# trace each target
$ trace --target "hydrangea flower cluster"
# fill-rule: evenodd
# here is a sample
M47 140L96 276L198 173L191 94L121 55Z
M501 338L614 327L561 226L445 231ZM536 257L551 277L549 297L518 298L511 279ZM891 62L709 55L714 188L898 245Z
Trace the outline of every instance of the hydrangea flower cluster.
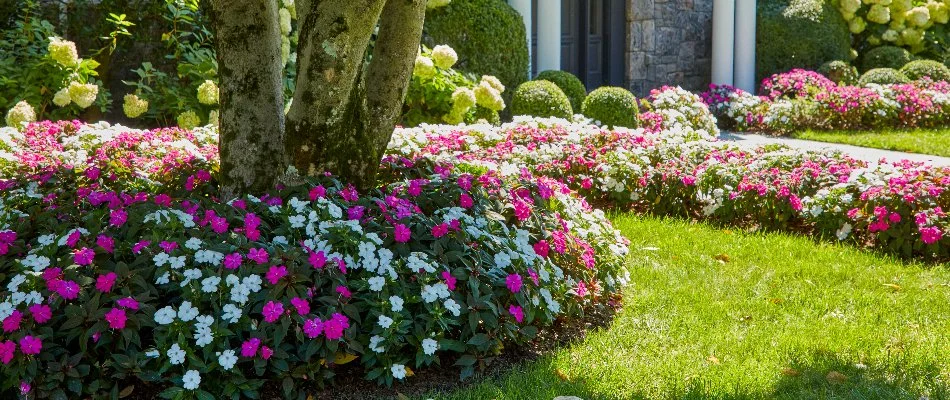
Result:
M405 101L406 105L403 120L408 126L415 126L421 123L443 123L456 124L464 122L471 123L480 120L495 122L499 119L497 112L506 108L502 95L506 87L494 76L482 76L479 82L474 82L463 74L450 68L457 62L458 56L450 46L440 45L430 50L423 46L416 58L412 76Z
M950 9L945 1L939 0L916 1L908 0L839 0L837 4L839 11L847 22L852 33L860 36L862 41L871 46L877 46L883 44L889 44L909 48L913 53L923 50L925 46L925 34L933 28L947 24L950 19Z

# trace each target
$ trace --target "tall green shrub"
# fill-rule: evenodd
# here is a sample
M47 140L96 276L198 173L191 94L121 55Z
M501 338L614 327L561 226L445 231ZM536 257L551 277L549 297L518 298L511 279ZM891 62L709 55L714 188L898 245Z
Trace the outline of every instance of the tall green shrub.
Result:
M587 95L586 88L579 78L569 72L556 70L547 70L539 73L534 80L546 80L552 82L560 88L570 100L573 110L580 110L582 106L583 102Z
M839 59L850 60L850 32L847 25L838 11L828 2L821 0L766 0L758 2L757 42L756 67L758 81L774 73L784 72L794 68L816 69L825 62Z

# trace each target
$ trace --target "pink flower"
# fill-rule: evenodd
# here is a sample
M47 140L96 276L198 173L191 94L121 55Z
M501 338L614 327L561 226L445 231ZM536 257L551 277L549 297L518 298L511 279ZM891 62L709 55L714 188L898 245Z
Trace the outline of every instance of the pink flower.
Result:
M260 339L256 338L251 338L242 343L241 356L249 358L254 357L257 353L261 343Z
M541 257L546 258L548 257L550 247L546 240L540 240L532 246L536 254Z
M79 265L86 266L91 264L95 256L95 252L91 249L84 247L74 252L74 262Z
M126 310L119 308L112 308L109 312L105 314L105 320L109 323L109 327L112 329L119 330L124 329L126 325L127 319Z
M347 317L339 313L334 313L331 318L323 323L323 330L325 335L328 340L336 340L342 338L345 329L349 328L349 322Z
M309 302L305 299L299 297L295 297L289 302L294 306L296 310L299 315L305 315L310 313L310 306Z
M588 291L586 284L582 281L579 281L576 288L576 293L578 297L585 297Z
M359 196L357 191L354 186L349 185L345 188L339 191L339 193L343 199L350 202L354 202L358 200Z
M271 285L275 285L284 277L288 275L287 268L282 265L280 266L271 266L267 273L266 272L265 278Z
M468 194L464 193L463 192L460 196L459 203L462 208L466 208L467 209L473 206L473 200Z
M303 330L305 334L308 338L314 339L318 337L323 331L324 327L324 323L318 318L313 318L315 319L306 320L303 326Z
M326 263L327 259L323 251L319 251L317 252L310 252L309 257L309 263L316 269L321 269Z
M923 227L919 229L921 236L921 240L926 244L931 244L936 243L942 239L943 233L938 227Z
M348 216L348 220L354 220L358 221L362 218L365 211L365 206L351 206L347 211Z
M406 226L402 224L396 224L394 227L394 238L396 242L401 243L405 243L409 241L411 234L411 230Z
M528 203L520 199L515 199L513 202L515 215L519 221L523 221L529 218L532 212L531 207Z
M20 324L23 318L23 314L18 310L14 310L13 312L2 321L2 327L4 332L8 333L16 331L20 328Z
M240 267L243 260L243 256L240 253L236 252L228 255L224 257L224 268L232 270L237 269Z
M687 186L691 186L695 185L696 179L694 176L686 175L681 178L682 183Z
M80 232L77 230L75 230L71 232L67 238L66 242L67 246L71 248L75 247L79 240L80 240L81 236Z
M337 293L339 293L342 297L347 298L352 298L352 293L346 286L340 285L335 288Z
M435 225L431 230L432 235L436 238L439 238L446 235L448 232L449 228L447 224L443 223L441 224Z
M262 359L267 360L272 356L274 352L273 350L266 346L262 346L261 349L261 355Z
M36 323L41 324L48 322L52 317L52 313L51 309L48 305L42 304L34 304L28 308L33 318Z
M76 282L72 281L60 281L55 287L53 291L54 291L62 297L67 300L72 300L78 298L80 290L79 286Z
M255 249L250 249L247 258L255 262L259 265L263 265L269 261L269 256L268 252L264 249L260 249L254 248Z
M457 180L457 184L464 190L466 191L470 190L472 186L473 176L469 174L464 174L459 176Z
M899 223L901 220L901 215L895 212L892 212L889 216L889 218L888 218L891 223Z
M511 305L508 310L511 315L515 318L515 320L519 323L523 322L524 316L523 308L519 306Z
M117 276L114 272L110 272L104 275L99 275L96 282L96 289L103 293L107 293L111 291L117 279Z
M39 338L27 335L19 340L19 345L22 353L28 355L34 355L39 354L42 348L42 340Z
M325 197L326 193L326 189L322 186L316 186L309 191L309 197L311 201L317 200L317 199Z
M114 239L108 236L104 235L99 235L97 238L97 245L103 249L108 253L114 253Z
M263 308L262 313L266 322L273 323L278 320L285 310L282 303L273 301L269 301Z
M537 273L532 269L528 268L527 271L529 277L533 282L535 286L539 286L539 277Z
M26 381L21 381L19 387L21 395L25 395L29 393L32 389L31 385Z
M163 241L159 243L159 247L163 249L165 252L170 253L179 247L177 242L169 241Z
M117 305L124 308L134 310L139 310L139 304L133 297L127 297L117 300Z
M133 247L133 252L134 254L138 254L142 251L141 250L149 246L150 245L150 241L144 240L137 242Z
M11 340L5 341L0 341L0 362L5 365L9 364L15 356L16 346L15 342Z
M449 271L442 271L441 275L442 277L445 281L447 286L450 291L454 291L456 287L457 279L458 278L453 277Z
M509 290L513 293L517 293L521 290L523 283L522 277L518 274L511 274L506 277L506 285Z

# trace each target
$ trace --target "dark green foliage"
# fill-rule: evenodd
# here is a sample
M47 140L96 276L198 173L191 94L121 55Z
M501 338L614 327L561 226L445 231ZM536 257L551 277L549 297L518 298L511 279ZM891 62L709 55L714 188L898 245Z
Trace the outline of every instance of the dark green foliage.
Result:
M776 73L784 72L794 68L815 69L827 61L849 59L851 35L847 25L838 11L828 2L820 0L767 0L758 2L756 71L758 80Z
M556 70L546 70L538 74L534 80L546 80L552 82L560 88L569 99L573 110L580 110L583 102L587 95L586 88L579 78L569 72Z
M639 111L636 98L631 92L623 88L617 87L601 87L591 92L584 101L582 110L584 115L605 125L613 126L634 127L638 126L638 115Z
M427 11L424 28L427 43L430 47L440 44L449 45L458 53L459 61L454 68L480 75L494 75L507 87L514 88L526 80L529 61L525 28L521 15L502 0L456 0L446 6Z
M899 69L912 60L913 56L905 49L894 46L881 46L870 50L863 54L861 66L863 71L869 71L876 68L884 68Z
M859 85L864 86L872 83L879 84L890 84L909 83L911 80L905 75L899 71L891 68L875 68L864 73L859 80Z
M558 86L549 81L541 80L536 80L523 83L518 87L513 96L511 106L511 111L513 115L527 115L539 117L556 117L568 119L572 118L573 112L569 99Z
M476 106L475 108L473 120L474 122L478 122L482 120L493 125L501 125L501 120L498 112L480 106Z
M950 68L939 62L931 60L916 60L908 63L901 68L900 72L907 76L910 80L915 80L927 77L935 81L950 81Z
M837 84L842 85L851 85L856 83L859 77L858 71L855 67L844 61L840 60L836 60L822 64L817 71L818 72Z

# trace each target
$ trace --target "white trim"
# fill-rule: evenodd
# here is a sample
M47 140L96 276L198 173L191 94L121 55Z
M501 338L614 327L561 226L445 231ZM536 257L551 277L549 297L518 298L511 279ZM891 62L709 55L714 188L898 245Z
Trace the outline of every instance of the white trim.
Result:
M561 9L562 5L561 0L539 0L538 9L538 29L537 58L538 72L546 70L561 70L561 26L562 22Z
M711 80L713 84L722 84L733 85L734 72L733 68L734 64L735 26L735 0L714 0L713 17L712 60Z
M734 85L738 88L752 93L756 91L755 72L756 42L756 0L737 0L735 14L734 74Z

